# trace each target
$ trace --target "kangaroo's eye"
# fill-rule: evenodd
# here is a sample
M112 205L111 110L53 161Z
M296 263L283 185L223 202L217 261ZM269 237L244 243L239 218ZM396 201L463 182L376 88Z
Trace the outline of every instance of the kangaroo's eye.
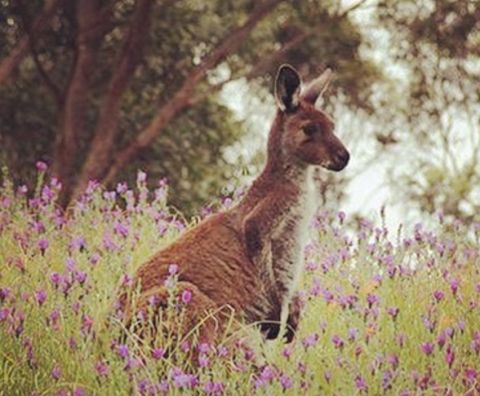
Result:
M318 129L317 125L313 124L309 124L303 127L303 129L304 133L309 136L313 135L314 134L318 131Z

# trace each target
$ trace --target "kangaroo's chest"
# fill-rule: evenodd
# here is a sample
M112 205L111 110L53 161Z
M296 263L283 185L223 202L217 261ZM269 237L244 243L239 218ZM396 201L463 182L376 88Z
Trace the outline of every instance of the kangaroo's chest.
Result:
M308 239L308 228L315 211L315 196L313 182L309 179L300 191L297 198L292 204L289 211L285 216L272 238L271 251L272 266L276 282L280 292L289 294L296 285L303 266L304 257L303 252Z

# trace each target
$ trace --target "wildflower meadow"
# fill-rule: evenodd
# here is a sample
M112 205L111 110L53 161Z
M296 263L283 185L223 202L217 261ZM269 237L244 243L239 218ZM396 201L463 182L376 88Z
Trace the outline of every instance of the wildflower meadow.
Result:
M412 231L386 229L380 216L379 225L367 219L354 219L343 213L319 211L311 225L311 238L306 248L306 258L301 293L304 305L299 329L293 342L287 345L280 339L249 344L219 339L216 345L196 344L165 339L165 345L135 342L114 312L119 290L131 282L135 269L157 250L209 214L209 210L202 211L198 218L187 219L166 204L168 185L162 179L154 190L147 188L145 173L139 171L136 187L121 183L111 192L91 181L82 198L64 213L55 202L61 185L57 181L46 177L46 164L37 163L38 179L36 186L14 185L5 172L0 193L0 395L307 395L480 395L480 224L467 224L438 215L423 224L417 223ZM172 304L179 308L163 319L175 321L175 312L190 300L187 292L177 296L172 292ZM259 330L253 326L246 329L254 340L260 340ZM175 282L175 266L172 262L171 281ZM221 205L230 206L233 200L227 199Z

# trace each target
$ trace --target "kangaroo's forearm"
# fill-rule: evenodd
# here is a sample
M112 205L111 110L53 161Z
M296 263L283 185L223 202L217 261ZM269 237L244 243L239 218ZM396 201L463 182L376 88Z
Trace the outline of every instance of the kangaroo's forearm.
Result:
M270 245L274 232L282 221L284 217L285 208L283 208L282 202L276 202L266 197L262 202L260 202L244 220L243 225L243 230L245 243L248 255L252 258L264 256L267 252L265 251L271 249Z

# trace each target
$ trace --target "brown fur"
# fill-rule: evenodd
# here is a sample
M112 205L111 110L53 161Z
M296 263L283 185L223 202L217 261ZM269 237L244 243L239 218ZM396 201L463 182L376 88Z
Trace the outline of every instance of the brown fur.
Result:
M330 117L316 108L313 103L319 94L309 90L307 100L301 98L298 75L291 67L283 66L277 78L277 100L280 108L270 131L266 166L245 196L236 206L224 212L212 216L184 233L170 245L156 253L152 258L141 266L135 276L135 284L140 286L140 299L135 307L130 306L124 296L122 300L129 319L136 312L146 306L149 298L154 295L164 302L167 294L164 282L168 275L169 267L173 262L178 265L179 290L189 289L192 293L192 299L187 307L185 322L177 324L179 333L184 334L209 313L218 313L201 327L200 336L203 341L214 341L222 329L226 316L217 312L226 306L235 312L235 317L248 323L274 321L276 325L265 323L262 328L269 338L277 337L282 309L289 308L290 340L298 322L299 302L294 295L296 279L302 263L303 240L301 236L308 224L310 213L305 202L313 196L308 187L312 177L311 165L318 165L334 170L342 170L348 161L348 153L333 132L334 124Z

